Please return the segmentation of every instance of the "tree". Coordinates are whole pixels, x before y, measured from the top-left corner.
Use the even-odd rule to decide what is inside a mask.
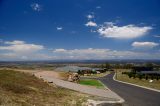
[[[81,75],[81,71],[79,69],[77,73],[80,75]]]
[[[148,67],[153,67],[153,63],[146,63],[145,65]]]
[[[130,73],[128,75],[130,79],[132,76],[132,74]]]
[[[156,78],[157,82],[159,80],[159,76],[157,74]]]
[[[123,68],[127,69],[131,69],[133,66],[133,64],[125,64],[124,63]]]
[[[108,69],[112,66],[108,63],[105,63],[105,68]]]
[[[148,80],[148,76],[146,74],[145,79]]]
[[[142,79],[142,75],[139,75],[139,79],[141,80]]]

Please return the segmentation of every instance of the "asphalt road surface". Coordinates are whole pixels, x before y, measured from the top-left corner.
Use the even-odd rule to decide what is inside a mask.
[[[118,82],[113,80],[113,77],[114,73],[112,73],[104,77],[99,79],[100,80],[109,88],[120,96],[125,100],[125,104],[124,102],[123,106],[160,106],[160,93],[158,92],[153,91],[145,89],[130,85]]]

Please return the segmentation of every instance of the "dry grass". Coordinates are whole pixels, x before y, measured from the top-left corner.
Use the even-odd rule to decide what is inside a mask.
[[[59,72],[60,79],[67,80],[70,74],[68,73],[70,72]]]
[[[23,72],[18,72],[10,70],[0,70],[0,105],[5,106],[31,106],[33,105],[38,106],[42,106],[46,105],[51,106],[71,106],[69,105],[76,106],[81,106],[81,103],[85,101],[86,99],[86,95],[75,92],[67,89],[56,87],[54,87],[31,75],[32,74],[21,73]]]
[[[143,79],[141,80],[138,78],[133,79],[135,78],[129,78],[128,75],[124,74],[121,73],[127,71],[128,71],[130,70],[121,69],[117,69],[117,79],[122,81],[131,83],[139,85],[148,87],[156,89],[159,89],[160,91],[160,80],[158,81],[155,79],[152,83],[148,81],[150,80],[147,80]]]

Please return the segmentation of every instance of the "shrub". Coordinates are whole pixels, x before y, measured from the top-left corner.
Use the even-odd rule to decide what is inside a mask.
[[[129,78],[133,77],[132,76],[132,74],[128,74]]]
[[[141,80],[143,76],[144,75],[140,75],[137,77]]]
[[[159,76],[157,76],[156,78],[157,82],[159,80]]]
[[[156,78],[157,82],[159,79],[157,76]]]
[[[151,80],[155,79],[154,78],[153,74],[152,76],[151,74]]]
[[[133,78],[136,78],[136,74],[133,74]]]

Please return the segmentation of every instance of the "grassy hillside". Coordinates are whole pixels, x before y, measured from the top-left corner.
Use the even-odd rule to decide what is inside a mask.
[[[131,83],[143,86],[156,89],[160,90],[160,80],[158,80],[154,79],[152,83],[150,82],[148,81],[150,80],[141,79],[141,80],[138,78],[129,78],[129,76],[125,74],[122,74],[122,72],[129,72],[129,70],[125,69],[117,69],[117,77],[116,77],[118,80]]]
[[[41,80],[29,74],[18,72],[10,70],[0,70],[0,105],[9,106],[30,106],[34,105],[37,106],[42,106],[46,105],[51,106],[70,106],[70,105],[75,106],[82,105],[80,104],[86,100],[86,99],[85,95],[69,90],[61,88],[54,86],[49,85]]]

